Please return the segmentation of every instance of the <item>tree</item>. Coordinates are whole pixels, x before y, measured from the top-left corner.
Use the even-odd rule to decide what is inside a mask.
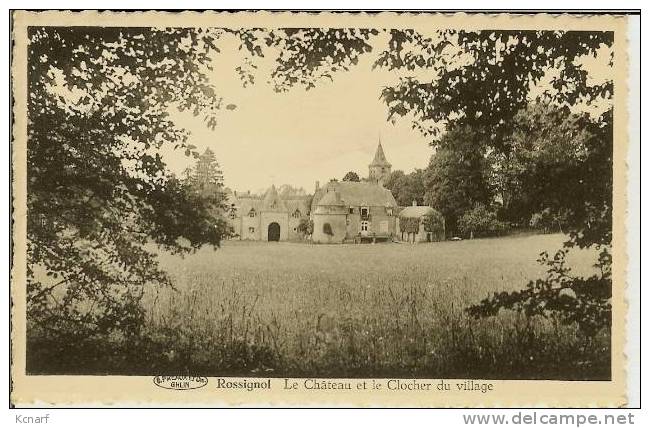
[[[483,236],[491,236],[498,235],[504,232],[507,228],[505,224],[497,219],[497,215],[495,211],[482,204],[478,203],[471,209],[465,212],[458,220],[458,229],[461,234],[466,237],[471,238]]]
[[[230,225],[225,221],[225,217],[229,214],[231,209],[226,204],[226,192],[223,185],[223,174],[216,159],[214,152],[210,148],[206,148],[203,154],[199,155],[195,163],[194,167],[186,169],[183,183],[199,202],[199,206],[203,205],[213,213],[211,220],[215,229],[219,231],[220,236],[224,238],[232,236],[233,232]]]
[[[174,124],[168,115],[172,106],[202,114],[209,127],[216,124],[215,114],[222,102],[208,83],[204,71],[209,65],[207,52],[213,48],[216,35],[212,30],[99,27],[29,27],[28,61],[28,139],[27,162],[29,180],[27,186],[27,313],[31,336],[39,332],[52,338],[63,336],[69,339],[60,343],[73,344],[80,340],[112,333],[128,337],[136,336],[142,324],[143,313],[139,303],[146,286],[172,286],[172,280],[158,265],[155,253],[147,244],[153,243],[172,253],[189,252],[205,244],[218,246],[226,231],[222,219],[213,208],[216,201],[200,197],[186,184],[167,173],[159,150],[164,144],[192,154],[194,147],[187,144],[187,132]]]
[[[186,184],[205,197],[211,197],[216,199],[217,205],[215,208],[219,208],[225,211],[225,206],[223,204],[225,200],[225,191],[223,185],[223,174],[216,159],[214,152],[210,148],[206,148],[203,154],[199,155],[194,167],[186,170],[185,175]]]
[[[391,191],[398,205],[403,206],[412,205],[413,200],[419,205],[424,204],[425,194],[425,171],[420,169],[416,169],[408,175],[400,170],[393,171],[383,186]]]
[[[313,221],[310,219],[305,218],[301,218],[297,227],[297,231],[306,237],[312,235],[314,226]]]
[[[402,190],[406,185],[407,180],[404,171],[400,170],[395,170],[389,175],[384,184],[384,187],[390,190],[398,205],[402,205],[400,195],[402,194]]]
[[[530,221],[532,214],[546,210],[560,216],[580,184],[576,179],[576,174],[587,153],[586,145],[589,137],[590,119],[584,115],[573,114],[568,108],[560,108],[546,102],[536,102],[529,105],[515,115],[512,134],[508,138],[508,144],[511,149],[508,153],[499,153],[493,152],[489,158],[492,170],[492,186],[496,195],[500,197],[503,205],[501,212],[502,216],[512,222],[524,224]]]
[[[350,172],[346,173],[342,180],[342,181],[355,182],[360,182],[360,180],[359,176],[356,172],[352,171],[348,171]]]
[[[489,184],[489,167],[484,153],[476,149],[478,136],[467,127],[452,128],[448,133],[444,135],[426,171],[426,187],[425,202],[437,210],[444,216],[447,233],[454,235],[457,231],[457,223],[459,218],[476,204],[489,204],[492,200],[492,194]]]
[[[210,148],[206,148],[203,154],[199,156],[193,171],[194,173],[192,179],[193,184],[200,188],[217,187],[223,187],[223,175],[220,169],[214,153]]]

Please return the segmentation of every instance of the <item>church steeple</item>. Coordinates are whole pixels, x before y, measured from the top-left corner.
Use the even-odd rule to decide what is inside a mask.
[[[369,175],[368,180],[383,185],[391,174],[391,164],[387,160],[380,139],[373,159],[369,167]]]
[[[383,148],[381,144],[381,141],[379,141],[374,158],[370,166],[385,166],[390,167],[391,165],[387,160],[384,153]]]

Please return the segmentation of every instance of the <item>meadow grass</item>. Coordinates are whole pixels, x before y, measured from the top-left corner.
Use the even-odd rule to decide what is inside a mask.
[[[136,360],[121,370],[133,374],[188,373],[213,376],[220,375],[330,377],[368,377],[602,379],[610,378],[610,333],[604,332],[594,339],[584,338],[575,325],[563,325],[557,320],[503,311],[496,317],[476,320],[466,315],[463,309],[498,291],[523,289],[528,281],[544,275],[544,267],[536,263],[539,252],[558,250],[564,238],[560,235],[531,235],[467,241],[420,244],[334,245],[227,241],[220,250],[204,249],[184,258],[161,253],[161,264],[175,277],[176,289],[149,291],[144,300],[147,316],[145,335],[149,343]],[[568,259],[576,274],[590,274],[595,259],[593,253],[573,250]]]

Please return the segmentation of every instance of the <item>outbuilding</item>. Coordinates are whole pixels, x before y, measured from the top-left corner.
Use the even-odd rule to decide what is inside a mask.
[[[428,242],[443,241],[445,238],[445,224],[444,217],[437,211],[429,206],[419,206],[416,201],[413,201],[413,205],[402,209],[399,214],[398,219],[398,227],[402,241],[411,242]]]

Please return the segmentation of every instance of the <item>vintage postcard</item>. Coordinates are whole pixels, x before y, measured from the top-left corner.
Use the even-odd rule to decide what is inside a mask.
[[[107,12],[15,11],[12,16],[13,169],[11,399],[14,406],[270,406],[421,407],[622,406],[626,405],[626,196],[628,38],[626,16],[498,13]]]

